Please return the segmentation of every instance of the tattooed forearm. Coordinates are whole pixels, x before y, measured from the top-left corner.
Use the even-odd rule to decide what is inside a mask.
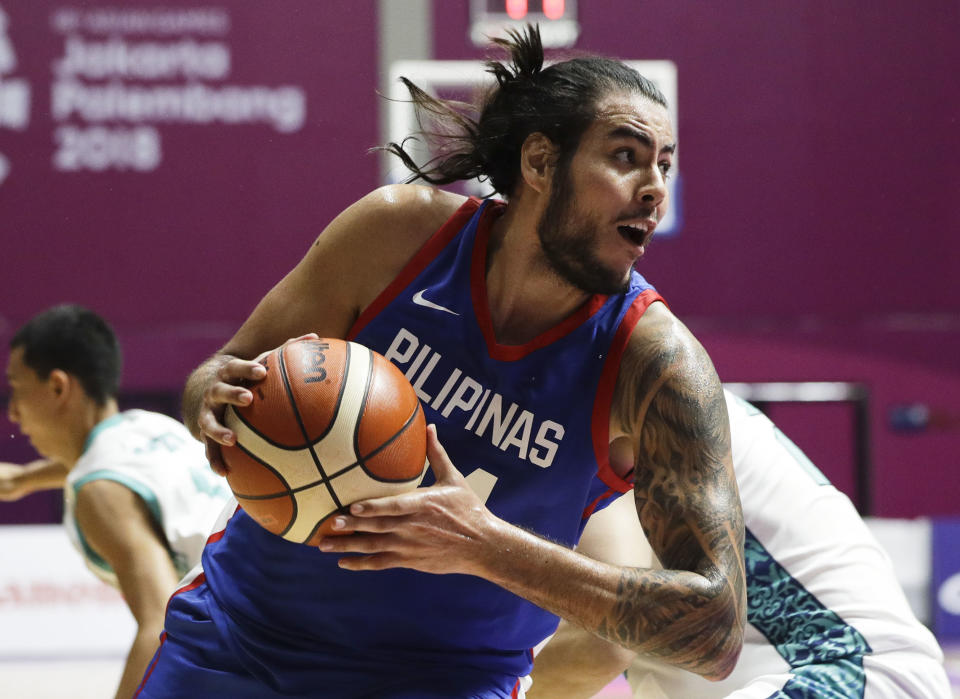
[[[637,511],[651,545],[664,566],[664,571],[626,569],[622,575],[616,603],[595,631],[609,639],[706,676],[723,676],[731,670],[740,644],[745,612],[745,587],[743,561],[743,522],[732,466],[726,408],[720,383],[703,349],[687,334],[678,336],[672,323],[659,328],[655,325],[632,344],[623,364],[614,403],[615,418],[635,447],[634,491]]]
[[[655,656],[671,664],[707,677],[723,677],[733,668],[741,640],[742,623],[738,618],[737,605],[731,603],[729,595],[723,588],[698,575],[677,570],[658,570],[624,569],[617,593],[618,601],[596,631],[601,636],[638,652]]]

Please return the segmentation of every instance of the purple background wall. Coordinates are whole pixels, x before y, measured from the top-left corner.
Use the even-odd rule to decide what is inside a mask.
[[[864,382],[870,387],[874,512],[887,516],[959,514],[956,474],[960,444],[960,245],[955,199],[960,189],[959,89],[954,76],[960,61],[960,8],[954,0],[766,3],[760,2],[691,3],[668,0],[580,3],[581,38],[576,48],[631,59],[671,59],[678,66],[683,225],[678,235],[656,242],[640,267],[708,348],[724,381],[845,380]],[[163,161],[154,172],[59,172],[51,168],[56,130],[66,123],[89,128],[84,120],[57,121],[50,109],[51,63],[64,52],[65,37],[50,26],[59,2],[37,1],[2,5],[19,65],[0,80],[27,79],[32,87],[31,119],[24,131],[0,127],[0,149],[12,166],[0,189],[0,358],[5,362],[9,334],[32,314],[53,303],[72,300],[94,307],[115,323],[126,349],[125,388],[177,393],[187,372],[231,334],[266,290],[299,259],[313,238],[338,211],[378,183],[378,160],[365,152],[379,140],[375,2],[288,0],[280,12],[267,3],[238,3],[229,9],[229,32],[213,39],[229,45],[232,69],[222,84],[298,85],[306,96],[306,120],[298,130],[284,134],[265,124],[154,124],[163,141]],[[772,406],[773,416],[839,486],[853,493],[849,411],[841,406]],[[435,1],[435,58],[481,58],[469,40],[467,2]],[[903,403],[926,404],[935,424],[915,434],[890,429],[888,412]],[[0,460],[26,457],[30,448],[0,419]],[[39,508],[28,499],[15,516],[28,517]],[[197,8],[197,2],[167,2],[164,7]],[[153,2],[130,2],[125,7],[157,7]]]

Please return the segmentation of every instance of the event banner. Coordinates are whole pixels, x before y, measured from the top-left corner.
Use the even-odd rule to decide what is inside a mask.
[[[229,14],[226,9],[188,9],[178,12],[151,12],[109,9],[82,10],[70,7],[53,9],[48,16],[49,27],[61,52],[50,61],[49,104],[53,149],[50,164],[54,172],[156,171],[164,164],[163,127],[188,124],[215,128],[229,124],[264,125],[275,134],[290,134],[302,130],[306,116],[306,95],[302,86],[294,84],[243,84],[234,77]],[[3,85],[3,124],[20,131],[29,126],[31,114],[31,86],[29,78],[17,76],[18,57],[8,32],[0,57],[0,69],[12,75]],[[11,161],[4,159],[4,174],[10,175]]]
[[[114,322],[124,336],[138,329],[188,338],[206,332],[222,342],[229,332],[209,323],[224,320],[223,328],[233,329],[271,285],[293,266],[333,215],[378,184],[379,160],[368,151],[379,142],[375,2],[294,0],[207,4],[182,0],[109,2],[42,0],[0,0],[0,265],[0,336],[45,306],[67,301],[89,304]],[[166,345],[156,358],[164,366]]]

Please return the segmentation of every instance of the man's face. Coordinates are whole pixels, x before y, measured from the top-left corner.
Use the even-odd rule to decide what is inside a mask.
[[[597,119],[585,130],[575,154],[567,167],[558,167],[555,172],[549,199],[538,227],[538,232],[548,263],[567,282],[588,293],[614,294],[626,290],[634,263],[643,255],[656,227],[667,211],[666,175],[671,165],[675,147],[672,129],[666,109],[637,93],[611,93],[599,102]]]
[[[49,458],[58,458],[59,435],[64,431],[58,427],[59,406],[56,397],[56,390],[50,377],[43,379],[31,368],[24,363],[23,358],[24,351],[22,347],[16,347],[11,351],[6,372],[10,393],[8,408],[9,421],[19,424],[20,432],[26,436],[40,455]]]

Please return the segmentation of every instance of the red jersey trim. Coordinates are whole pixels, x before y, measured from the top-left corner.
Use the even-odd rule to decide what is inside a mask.
[[[646,289],[636,298],[623,317],[615,335],[603,368],[595,400],[592,423],[592,430],[595,457],[598,464],[598,477],[613,490],[623,493],[632,490],[632,482],[622,478],[613,471],[609,459],[609,430],[612,399],[622,357],[634,328],[650,304],[656,301],[663,301],[662,297],[652,289]],[[590,505],[590,511],[598,505],[596,501]]]
[[[197,574],[192,581],[177,589],[173,592],[168,600],[166,607],[168,608],[171,600],[177,595],[189,591],[198,587],[205,582],[205,573],[199,563],[193,570],[198,570]],[[227,524],[241,509],[239,503],[232,513],[223,522],[222,528],[212,533],[205,542],[205,546],[209,545],[218,541],[224,536]],[[223,513],[220,518],[224,518]],[[164,614],[166,617],[166,609]]]
[[[470,197],[457,210],[423,245],[406,264],[398,275],[390,283],[358,317],[345,338],[350,341],[355,338],[371,320],[399,295],[401,291],[415,279],[444,248],[448,244],[456,237],[481,205],[483,201],[475,197]]]
[[[493,359],[501,361],[516,361],[570,333],[602,308],[608,297],[604,295],[594,295],[576,311],[552,328],[545,331],[527,343],[520,345],[502,345],[497,342],[489,309],[489,302],[486,284],[486,265],[489,236],[493,217],[480,221],[471,262],[471,292],[475,315],[486,343],[489,356]]]
[[[582,519],[587,519],[594,513],[601,501],[609,497],[618,491],[613,489],[609,489],[600,495],[591,503],[588,506],[582,513]]]
[[[205,574],[202,570],[191,582],[179,588],[173,592],[167,603],[167,610],[169,607],[170,601],[177,595],[193,590],[205,583]],[[165,610],[165,617],[167,612]]]

